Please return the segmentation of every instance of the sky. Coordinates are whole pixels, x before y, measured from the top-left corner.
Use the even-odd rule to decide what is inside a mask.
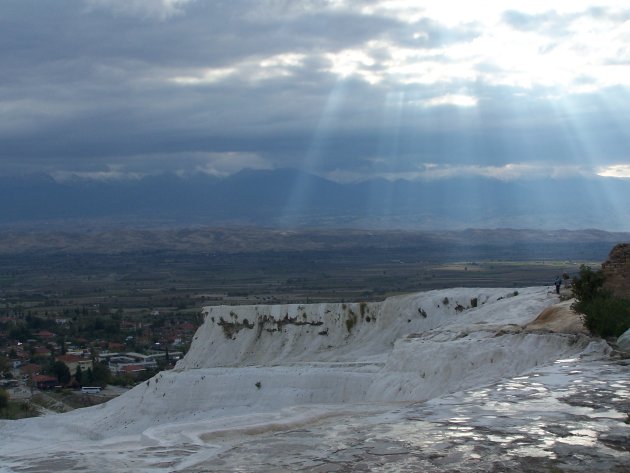
[[[508,181],[544,177],[606,176],[630,179],[630,4],[625,0],[520,1],[286,0],[54,0],[0,0],[0,175],[48,174],[58,179],[132,179],[160,173],[230,175],[244,169],[298,168],[340,182],[372,179],[443,179],[466,176],[484,176]]]

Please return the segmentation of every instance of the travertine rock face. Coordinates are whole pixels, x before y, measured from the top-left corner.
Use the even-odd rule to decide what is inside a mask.
[[[630,299],[630,243],[623,243],[615,246],[612,250],[607,261],[601,266],[606,277],[605,287],[610,290],[618,297]]]
[[[627,329],[617,340],[618,348],[622,350],[623,351],[630,352],[630,329]]]

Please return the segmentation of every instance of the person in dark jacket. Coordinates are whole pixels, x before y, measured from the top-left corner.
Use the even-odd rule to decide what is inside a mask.
[[[555,286],[557,295],[558,294],[560,294],[560,289],[562,282],[562,280],[560,276],[558,275],[555,280]]]

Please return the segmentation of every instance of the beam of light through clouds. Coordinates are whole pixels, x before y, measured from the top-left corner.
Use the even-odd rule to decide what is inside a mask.
[[[0,174],[35,173],[105,179],[135,178],[160,172],[230,174],[245,168],[266,169],[293,167],[337,180],[394,179],[445,179],[460,176],[486,176],[508,181],[535,177],[545,173],[628,178],[630,62],[630,7],[625,0],[563,1],[422,2],[398,0],[259,1],[209,2],[198,0],[60,0],[56,2],[6,0],[0,15],[0,140]],[[299,203],[298,184],[293,195]]]

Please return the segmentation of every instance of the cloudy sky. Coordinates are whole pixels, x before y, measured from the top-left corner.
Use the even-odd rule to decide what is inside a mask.
[[[346,0],[0,0],[0,174],[48,173],[59,179],[75,176],[90,178],[132,178],[161,172],[231,174],[242,169],[300,168],[341,182],[375,177],[429,179],[481,174],[507,180],[546,176],[630,176],[630,4],[625,0],[464,1]]]

